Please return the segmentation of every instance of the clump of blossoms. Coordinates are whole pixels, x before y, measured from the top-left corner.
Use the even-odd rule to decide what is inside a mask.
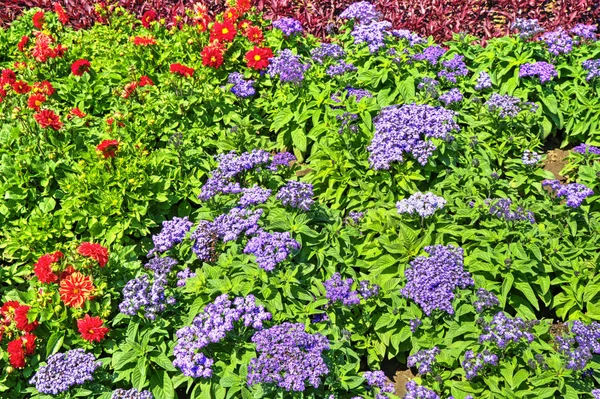
[[[235,297],[232,302],[226,293],[216,298],[214,302],[207,305],[202,312],[195,317],[191,325],[179,329],[176,334],[178,340],[173,352],[175,359],[172,364],[181,370],[184,375],[195,378],[211,378],[213,361],[200,351],[212,343],[217,343],[225,339],[228,333],[236,328],[240,321],[244,326],[259,330],[263,329],[263,322],[271,319],[271,314],[265,311],[263,306],[256,304],[255,298],[252,294],[245,297]]]
[[[368,24],[356,24],[351,34],[354,39],[354,43],[356,44],[367,43],[370,53],[376,53],[381,48],[385,46],[385,42],[384,41],[386,36],[390,35],[389,31],[393,25],[388,21],[380,21],[376,22],[372,22]]]
[[[375,134],[368,148],[371,167],[376,170],[389,169],[392,162],[403,162],[405,154],[411,154],[421,165],[425,165],[430,157],[436,149],[435,145],[427,139],[435,138],[449,141],[453,139],[451,132],[461,130],[454,120],[455,112],[441,107],[435,107],[424,104],[407,104],[400,106],[396,105],[383,108],[375,120]]]
[[[475,284],[469,272],[464,270],[464,252],[461,247],[437,245],[425,247],[425,251],[431,255],[428,257],[420,256],[411,261],[404,274],[407,280],[406,286],[401,291],[402,295],[416,302],[428,316],[435,310],[441,310],[454,315],[452,304],[455,288],[466,288]]]
[[[593,146],[585,144],[579,144],[579,145],[573,148],[572,151],[583,155],[587,155],[591,154],[596,155],[600,155],[600,148],[598,147]]]
[[[326,72],[328,76],[333,77],[341,75],[343,75],[349,72],[353,72],[358,70],[359,69],[352,64],[346,62],[342,60],[337,63],[333,64],[328,67]]]
[[[92,381],[94,371],[103,364],[96,360],[93,354],[87,353],[82,349],[76,349],[63,353],[57,353],[47,358],[47,365],[40,367],[30,381],[40,393],[56,395],[60,393],[65,392],[70,388],[77,385],[81,385],[88,381]]]
[[[304,74],[310,67],[310,65],[302,63],[300,56],[294,55],[290,49],[284,49],[279,52],[277,57],[272,58],[266,72],[272,77],[278,76],[282,83],[289,83],[300,84],[304,79]]]
[[[379,285],[375,284],[373,284],[367,280],[360,280],[357,289],[357,291],[362,298],[363,296],[363,299],[367,299],[379,295],[380,287]]]
[[[535,338],[532,330],[533,326],[540,322],[536,320],[530,321],[525,321],[519,317],[509,318],[504,312],[500,312],[493,316],[491,323],[484,322],[482,326],[482,333],[479,338],[479,342],[483,344],[487,342],[494,344],[499,348],[504,349],[511,343],[517,344],[523,340],[530,344]]]
[[[546,83],[552,80],[553,78],[558,76],[558,73],[553,65],[549,63],[545,62],[537,62],[533,63],[527,63],[520,66],[519,75],[520,78],[527,77],[537,77],[542,84]]]
[[[537,164],[541,161],[542,157],[542,156],[535,152],[529,150],[525,150],[522,157],[522,161],[524,165],[528,166],[532,166]]]
[[[567,362],[566,368],[574,370],[584,370],[594,354],[600,354],[600,324],[596,322],[592,322],[588,326],[580,321],[573,321],[571,324],[570,332],[563,336],[558,336],[555,338],[558,352],[565,356]]]
[[[518,207],[515,211],[511,210],[512,200],[508,198],[495,199],[492,204],[491,201],[486,201],[491,203],[489,210],[490,214],[498,218],[508,221],[524,221],[526,220],[533,224],[535,220],[533,212],[529,211],[525,211],[522,207]]]
[[[280,166],[286,166],[286,167],[290,166],[290,163],[296,161],[296,157],[292,154],[284,151],[274,155],[271,162],[267,168],[269,170],[273,172],[278,171]]]
[[[547,45],[549,52],[555,56],[558,56],[562,54],[567,54],[571,52],[573,48],[574,41],[564,30],[560,29],[555,31],[546,33],[539,38]]]
[[[584,39],[589,40],[595,40],[597,36],[596,31],[598,26],[594,25],[582,24],[576,24],[569,32]]]
[[[411,332],[415,333],[422,324],[422,322],[421,320],[417,318],[418,319],[411,319],[409,322],[409,327],[411,331]]]
[[[479,288],[476,292],[477,299],[472,303],[477,313],[482,313],[486,309],[490,309],[495,307],[499,305],[500,303],[498,299],[494,294],[483,288]]]
[[[544,180],[541,186],[549,186],[555,193],[556,198],[566,197],[566,205],[572,208],[576,208],[580,207],[584,200],[588,197],[594,195],[593,190],[584,185],[579,183],[561,184],[559,180]]]
[[[439,96],[439,100],[445,104],[447,106],[451,104],[460,102],[463,100],[463,96],[459,89],[458,88],[454,88],[444,93]]]
[[[374,5],[366,1],[361,1],[352,4],[348,7],[340,14],[340,18],[345,19],[352,19],[362,24],[367,24],[374,21],[378,20],[380,18],[381,14],[376,10]]]
[[[423,386],[419,386],[414,380],[411,380],[406,383],[406,394],[404,395],[404,399],[440,399],[440,396],[433,391]]]
[[[32,355],[35,351],[37,337],[31,333],[40,325],[37,321],[30,322],[28,318],[30,307],[22,304],[17,301],[7,301],[0,309],[0,342],[6,332],[11,332],[13,324],[18,331],[23,333],[19,336],[12,336],[13,339],[9,342],[6,349],[11,366],[19,369],[26,367],[26,356]]]
[[[437,98],[439,93],[438,92],[438,87],[440,84],[437,80],[428,77],[424,77],[418,85],[417,88],[419,90],[424,90],[426,94],[432,97],[433,98]]]
[[[341,274],[337,272],[329,279],[323,282],[326,292],[326,298],[329,299],[330,303],[340,302],[347,306],[356,305],[360,303],[360,299],[357,292],[351,289],[353,282],[353,278],[342,279]]]
[[[464,61],[464,56],[457,54],[455,54],[453,58],[442,62],[443,69],[438,72],[438,77],[445,79],[452,83],[457,83],[457,78],[461,76],[467,76],[469,72],[467,67]]]
[[[419,374],[431,373],[436,359],[434,358],[440,353],[440,349],[436,346],[431,349],[427,350],[423,349],[408,357],[407,364],[408,367],[412,367],[417,366]]]
[[[483,71],[482,71],[477,79],[477,83],[475,87],[475,90],[480,91],[492,87],[492,82],[490,76],[487,72]]]
[[[373,388],[379,389],[379,392],[375,395],[375,399],[385,399],[389,398],[388,393],[394,393],[394,384],[389,381],[382,370],[377,370],[375,371],[368,371],[364,372],[363,376],[366,380],[368,385]]]
[[[242,191],[243,194],[238,203],[238,205],[242,207],[246,207],[259,204],[264,203],[268,200],[271,194],[271,190],[263,188],[255,184],[252,188],[244,188]]]
[[[245,80],[243,74],[238,72],[234,72],[229,75],[228,79],[228,83],[233,85],[231,92],[238,97],[245,98],[253,96],[256,92],[253,80]]]
[[[485,104],[490,112],[498,111],[499,116],[503,119],[508,118],[514,118],[523,110],[525,105],[530,105],[527,103],[523,103],[519,98],[508,95],[501,95],[497,93],[493,93],[489,99],[487,100]]]
[[[301,23],[297,20],[293,18],[288,17],[284,17],[277,20],[272,23],[273,27],[279,30],[287,37],[292,36],[298,34],[302,34],[303,30]]]
[[[465,354],[462,364],[463,369],[465,370],[466,378],[470,380],[476,377],[481,374],[484,370],[490,366],[498,366],[498,356],[494,354],[487,350],[476,354],[472,350],[468,350]]]
[[[405,29],[396,29],[391,32],[393,36],[407,41],[410,47],[414,47],[417,44],[422,44],[427,43],[427,40],[421,37],[417,34]]]
[[[189,221],[188,216],[182,218],[176,217],[170,220],[162,222],[162,229],[158,235],[153,235],[152,239],[154,246],[148,253],[148,257],[149,257],[157,253],[162,253],[167,251],[172,248],[176,244],[181,243],[193,225],[193,222]]]
[[[516,19],[511,26],[512,30],[519,30],[519,36],[523,39],[527,39],[532,37],[540,33],[544,32],[544,29],[539,25],[539,21],[536,19],[530,19],[516,18]]]
[[[153,399],[153,396],[151,392],[147,390],[138,391],[136,388],[132,388],[128,390],[120,389],[115,390],[112,394],[111,399]]]
[[[446,200],[442,197],[437,196],[430,192],[423,193],[417,192],[408,197],[410,198],[403,199],[397,202],[396,207],[399,214],[418,215],[424,218],[433,215],[437,209],[443,209],[446,204]]]
[[[304,331],[304,324],[298,323],[284,323],[255,333],[252,339],[260,356],[251,360],[248,367],[248,386],[262,383],[273,384],[288,391],[303,392],[308,384],[316,388],[321,384],[321,377],[327,374],[329,370],[322,356],[322,352],[329,349],[329,343],[326,337],[318,333],[311,334]]]
[[[290,255],[292,251],[296,251],[300,249],[300,244],[292,238],[289,232],[277,232],[269,233],[261,230],[257,235],[251,238],[246,245],[244,249],[244,254],[252,254],[256,257],[256,261],[260,267],[266,271],[273,271],[277,265],[285,260]]]
[[[343,59],[346,54],[344,50],[340,45],[331,43],[321,43],[319,47],[313,48],[310,53],[313,60],[320,64],[324,64],[327,59],[338,60]]]
[[[314,196],[312,184],[290,180],[284,186],[280,188],[276,198],[280,200],[284,206],[288,206],[292,208],[296,208],[308,212],[314,203],[313,196]]]
[[[433,45],[427,47],[420,53],[414,55],[412,59],[419,61],[426,61],[432,65],[436,66],[439,60],[446,52],[446,50],[437,45]]]

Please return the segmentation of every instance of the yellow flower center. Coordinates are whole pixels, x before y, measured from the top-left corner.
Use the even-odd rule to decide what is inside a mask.
[[[73,288],[73,293],[76,294],[77,294],[81,291],[77,288],[75,288],[74,290]]]
[[[222,31],[223,34],[226,34],[230,31],[226,28],[223,28]]]
[[[42,105],[42,102],[40,100],[36,100],[38,101],[35,101],[35,105],[38,107]]]
[[[255,55],[254,58],[255,61],[259,61],[261,59],[260,55]]]
[[[93,328],[92,330],[91,328],[88,332],[88,333],[93,334],[94,332]]]
[[[217,60],[215,56],[212,56],[211,59],[212,62],[216,62]]]

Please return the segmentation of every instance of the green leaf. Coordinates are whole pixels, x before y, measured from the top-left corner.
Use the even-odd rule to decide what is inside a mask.
[[[292,132],[292,141],[295,147],[296,146],[300,151],[305,152],[307,149],[307,138],[303,130],[304,129],[298,128]]]
[[[53,354],[57,353],[60,349],[62,345],[64,338],[64,331],[56,331],[50,336],[46,345],[46,358]]]

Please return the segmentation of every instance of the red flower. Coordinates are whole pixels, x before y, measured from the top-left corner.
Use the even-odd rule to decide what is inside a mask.
[[[1,74],[0,81],[4,84],[12,84],[16,82],[16,73],[10,69],[4,69]]]
[[[43,110],[33,115],[35,119],[42,128],[51,128],[55,130],[59,130],[63,125],[60,121],[59,116],[51,110]]]
[[[138,83],[136,82],[131,82],[126,85],[125,86],[123,92],[121,93],[121,97],[126,99],[130,97],[135,91],[136,87],[137,89]]]
[[[38,322],[36,321],[30,323],[27,316],[30,306],[24,305],[20,305],[15,309],[14,314],[15,314],[14,318],[15,324],[18,329],[22,331],[29,332],[33,331],[38,326]]]
[[[46,97],[44,95],[38,94],[34,94],[28,98],[28,107],[35,110],[35,111],[39,111],[42,104],[46,101]]]
[[[247,62],[247,66],[254,69],[259,70],[266,68],[269,64],[269,59],[273,57],[273,51],[269,48],[264,48],[255,46],[254,48],[246,53],[245,58]]]
[[[103,327],[102,328],[103,322],[99,317],[90,317],[87,313],[84,318],[77,321],[78,330],[80,333],[82,338],[90,342],[94,341],[99,342],[104,339],[105,335],[109,332],[109,328]]]
[[[70,114],[76,116],[80,118],[83,118],[87,115],[84,113],[76,107],[70,111]]]
[[[252,26],[251,23],[252,25],[251,21],[247,20],[243,20],[238,24],[238,28],[244,31],[251,26]]]
[[[147,76],[146,77],[145,75],[140,77],[139,85],[140,87],[149,86],[154,86],[154,82]]]
[[[60,282],[60,287],[59,292],[61,300],[68,306],[76,308],[80,308],[87,300],[91,298],[91,295],[94,289],[94,285],[90,276],[85,276],[79,272],[75,271]]]
[[[25,94],[29,92],[30,92],[31,88],[26,82],[22,81],[17,81],[12,84],[13,89],[16,93],[21,94]]]
[[[201,53],[202,57],[202,64],[205,66],[209,66],[215,68],[219,68],[223,63],[223,49],[222,47],[211,45],[213,46],[207,46],[203,49]]]
[[[33,16],[32,19],[34,27],[41,30],[43,27],[44,22],[45,24],[45,15],[43,11],[38,11],[40,12],[36,12]]]
[[[109,256],[108,249],[99,244],[89,242],[81,243],[77,250],[80,255],[91,258],[97,261],[101,267],[104,267],[108,261]],[[115,140],[104,140],[97,148],[97,150],[103,152],[112,151],[116,151],[116,148],[112,148],[118,146],[118,142]]]
[[[264,38],[262,30],[258,27],[254,26],[249,26],[245,31],[245,36],[252,42],[256,44],[259,44],[264,41]]]
[[[72,64],[71,69],[73,75],[80,76],[89,71],[91,67],[91,65],[89,61],[84,59],[79,59]]]
[[[114,140],[103,140],[96,148],[97,151],[101,152],[104,158],[114,158],[115,154],[118,149],[118,141]],[[85,254],[80,251],[82,247],[85,243],[78,248],[79,253],[85,256],[91,256]],[[100,266],[104,266],[105,262]],[[98,244],[91,244],[94,245],[100,245]]]
[[[7,350],[9,355],[9,360],[11,365],[16,368],[25,368],[25,351],[23,346],[23,342],[21,338],[18,338],[9,342],[7,346]]]
[[[17,301],[9,301],[5,303],[4,303],[2,307],[0,309],[0,314],[4,317],[3,324],[8,325],[14,320],[15,315],[15,311],[21,304]]]
[[[55,91],[52,85],[49,81],[44,81],[40,82],[37,82],[33,84],[33,92],[45,94],[47,96],[51,96]]]
[[[170,65],[170,72],[176,74],[178,74],[185,77],[191,77],[194,73],[195,72],[193,68],[188,67],[178,63],[175,63]]]
[[[192,18],[193,22],[197,25],[199,31],[204,32],[207,28],[210,20],[207,7],[201,3],[193,3],[193,8],[194,14]]]
[[[212,28],[210,36],[210,42],[219,41],[219,42],[224,41],[232,41],[235,37],[237,32],[234,24],[230,20],[225,20],[223,23],[215,22]]]
[[[36,336],[30,333],[27,333],[21,337],[21,339],[25,348],[25,354],[28,355],[32,355],[35,351],[35,342],[37,338]]]
[[[62,45],[63,44],[58,44],[53,50],[52,58],[58,57],[59,58],[63,57],[66,52],[68,48],[67,47]]]
[[[157,16],[157,14],[154,10],[150,10],[145,12],[142,16],[141,21],[142,25],[146,28],[149,28],[151,22],[156,20]]]
[[[14,63],[14,67],[20,70],[23,69],[25,69],[27,66],[28,65],[24,62],[18,62],[18,61]]]
[[[153,37],[149,36],[147,37],[137,36],[135,37],[134,38],[134,45],[139,46],[144,46],[155,45],[156,43],[155,39]]]
[[[74,273],[76,270],[70,265],[68,265],[66,269],[60,274],[59,279],[62,280]]]
[[[57,14],[59,20],[63,25],[67,23],[69,19],[64,9],[59,3],[55,2],[56,3],[53,3],[55,13]]]
[[[56,253],[50,254],[46,254],[40,257],[34,266],[34,271],[40,282],[47,284],[52,283],[58,280],[58,276],[52,272],[52,264],[56,263],[65,256],[59,251],[54,252]]]
[[[228,8],[227,8],[223,15],[224,20],[227,21],[234,22],[243,14],[238,8],[234,7],[230,7]]]
[[[19,42],[17,46],[19,51],[23,52],[25,47],[28,43],[30,39],[29,38],[28,36],[23,36]]]
[[[245,13],[249,11],[251,7],[251,5],[250,0],[237,0],[236,3],[236,7],[241,13]]]

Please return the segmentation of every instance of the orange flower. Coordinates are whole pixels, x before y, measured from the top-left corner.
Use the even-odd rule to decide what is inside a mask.
[[[76,308],[79,308],[90,298],[94,288],[91,276],[85,276],[79,272],[74,272],[61,281],[59,291],[61,300],[68,306]]]

